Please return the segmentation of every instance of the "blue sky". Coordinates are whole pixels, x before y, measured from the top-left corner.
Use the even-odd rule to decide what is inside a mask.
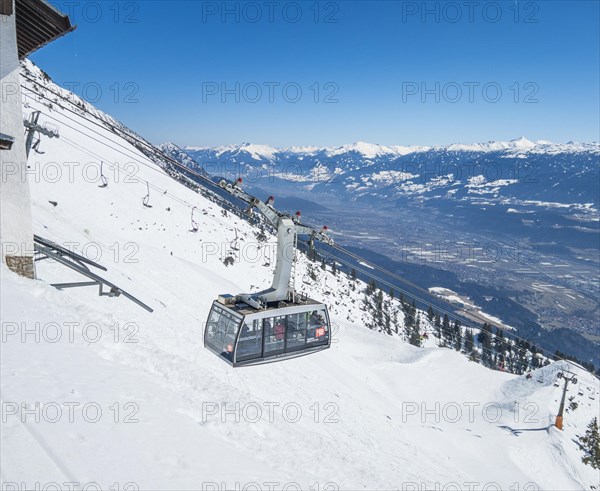
[[[72,84],[73,90],[155,143],[171,140],[180,145],[214,145],[248,142],[276,145],[337,145],[359,141],[386,144],[439,144],[511,139],[523,135],[530,139],[599,141],[600,1],[522,1],[436,2],[408,1],[274,2],[126,1],[51,1],[70,16],[78,29],[34,54],[31,58],[60,85]]]

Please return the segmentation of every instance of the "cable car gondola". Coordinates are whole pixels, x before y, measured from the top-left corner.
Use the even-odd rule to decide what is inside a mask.
[[[205,331],[204,343],[206,347],[234,366],[256,364],[304,355],[329,348],[331,340],[328,313],[326,305],[307,298],[303,301],[289,302],[282,302],[277,305],[258,310],[228,295],[222,295],[213,303]]]
[[[240,190],[241,178],[233,185],[222,181],[218,184],[231,194],[259,210],[277,228],[277,258],[273,282],[271,288],[252,294],[222,294],[213,303],[206,324],[204,335],[204,346],[232,365],[236,366],[253,365],[306,355],[329,348],[331,341],[330,321],[326,305],[302,295],[297,294],[290,282],[294,256],[288,252],[294,250],[297,234],[306,234],[310,236],[311,245],[315,238],[331,244],[332,240],[324,234],[326,226],[320,232],[299,223],[299,213],[293,218],[277,211],[272,207],[273,197],[264,203]]]

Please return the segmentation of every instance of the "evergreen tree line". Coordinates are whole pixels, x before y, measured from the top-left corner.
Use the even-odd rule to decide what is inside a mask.
[[[532,343],[525,340],[510,337],[502,329],[485,322],[480,330],[463,326],[460,320],[450,320],[447,314],[439,315],[430,305],[425,316],[417,309],[415,301],[405,297],[402,292],[397,299],[393,289],[386,294],[379,288],[374,280],[370,280],[366,286],[362,302],[362,310],[367,313],[367,328],[391,335],[398,335],[414,346],[421,346],[425,338],[433,335],[438,346],[450,348],[462,353],[471,360],[492,369],[501,370],[520,375],[551,363],[548,359],[540,354],[540,350]],[[352,290],[356,288],[356,272],[352,269],[349,275]]]
[[[421,346],[426,333],[423,329],[421,315],[417,308],[414,300],[407,299],[402,292],[397,299],[394,289],[390,289],[388,293],[384,294],[383,290],[378,288],[375,281],[371,280],[366,287],[362,303],[362,308],[368,315],[367,327],[391,335],[399,335],[406,341],[415,346]],[[349,277],[355,281],[356,274],[353,269]]]

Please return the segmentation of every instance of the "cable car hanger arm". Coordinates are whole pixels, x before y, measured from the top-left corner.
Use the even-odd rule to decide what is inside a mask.
[[[316,239],[320,241],[329,245],[334,245],[334,240],[330,237],[325,234],[328,229],[326,225],[320,230],[322,231],[317,231],[311,227],[298,223],[296,225],[296,233],[299,235],[309,235],[311,244]]]
[[[273,226],[277,229],[281,218],[287,217],[272,207],[274,199],[271,195],[265,203],[257,198],[242,190],[240,186],[242,182],[241,177],[233,184],[228,183],[224,180],[219,182],[219,186],[237,198],[245,202],[249,205],[248,212],[255,207],[262,213]],[[326,225],[319,231],[309,226],[300,223],[296,220],[293,220],[295,224],[295,231],[297,235],[309,235],[311,242],[315,239],[319,240],[329,245],[334,245],[334,240],[325,234],[328,229]],[[300,212],[297,212],[298,219]]]
[[[248,211],[252,210],[255,206],[260,211],[275,228],[277,228],[280,214],[270,206],[274,198],[270,197],[267,203],[263,203],[262,201],[246,192],[240,187],[242,181],[240,177],[234,184],[227,183],[224,179],[219,182],[219,186],[233,196],[248,204]]]
[[[272,207],[274,200],[272,196],[264,203],[240,188],[242,181],[240,177],[234,184],[230,184],[223,180],[219,182],[219,186],[235,197],[249,204],[248,212],[256,207],[277,230],[277,257],[272,286],[265,290],[251,294],[239,294],[236,298],[258,309],[264,308],[268,303],[286,301],[292,292],[289,287],[294,259],[294,254],[289,254],[290,249],[295,251],[295,240],[298,234],[304,234],[309,235],[311,244],[317,239],[332,245],[334,241],[324,234],[328,227],[324,227],[319,231],[299,223],[300,211],[293,217],[279,212]]]

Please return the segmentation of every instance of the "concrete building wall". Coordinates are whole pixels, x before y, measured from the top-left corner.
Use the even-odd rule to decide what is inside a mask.
[[[0,132],[12,136],[15,140],[10,150],[0,150],[0,240],[2,252],[2,259],[9,267],[23,276],[34,278],[32,215],[31,214],[30,193],[26,170],[27,162],[24,133],[18,53],[17,46],[14,7],[12,16],[0,15]]]

